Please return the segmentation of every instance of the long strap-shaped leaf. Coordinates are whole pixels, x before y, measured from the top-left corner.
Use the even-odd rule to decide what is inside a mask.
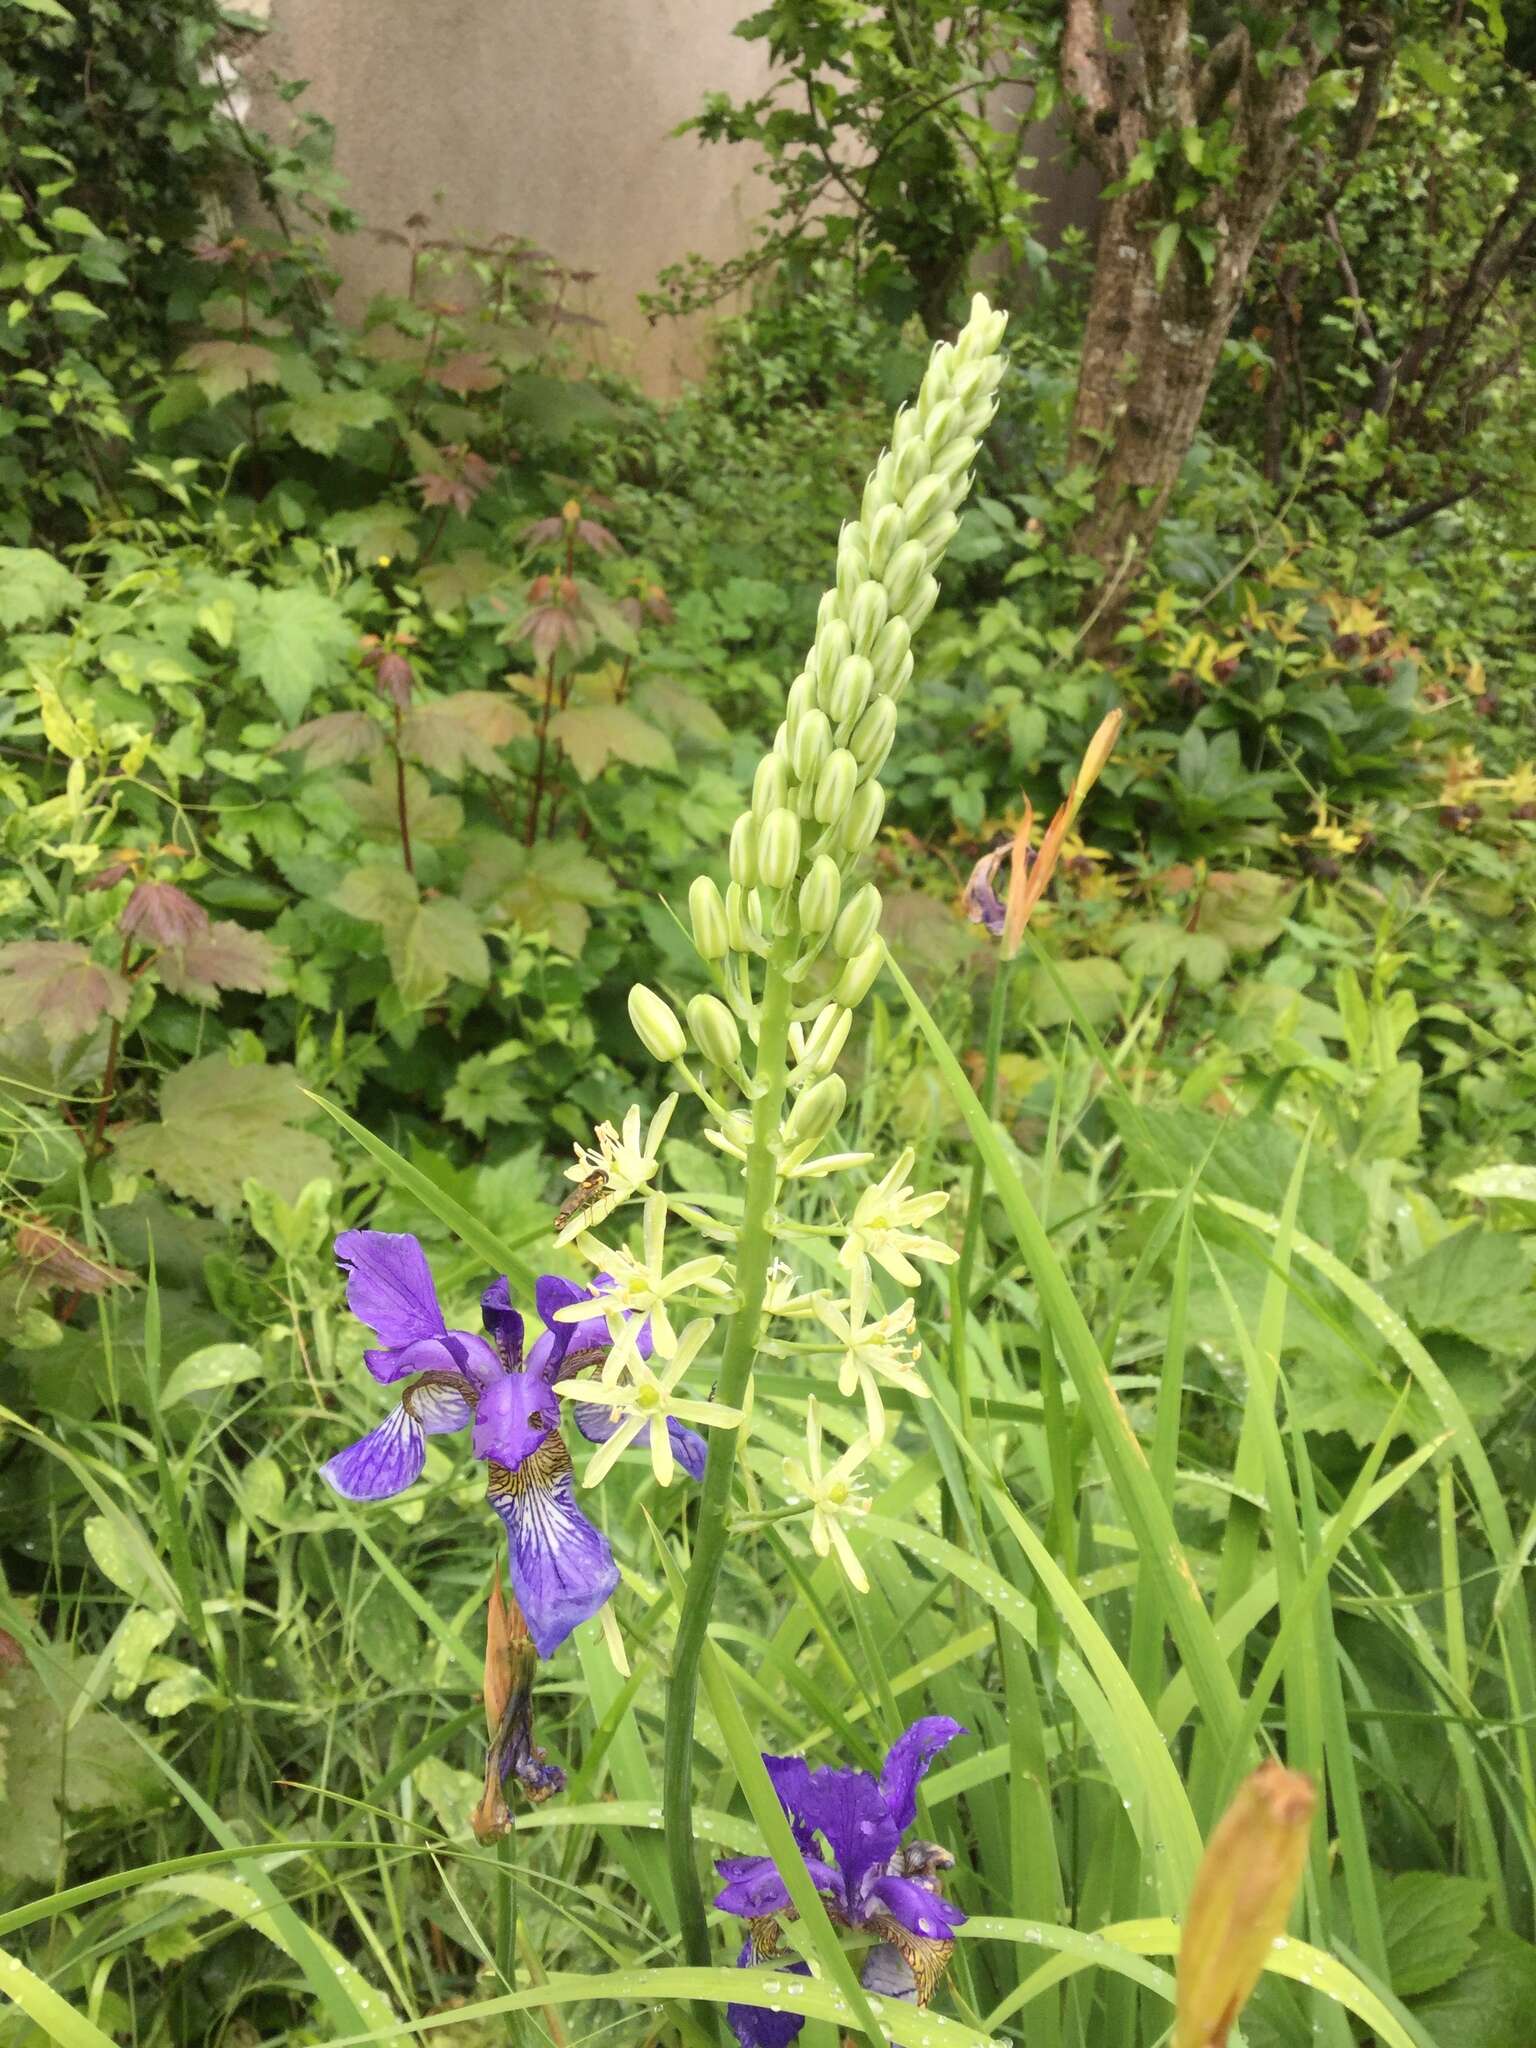
[[[1109,1378],[1107,1369],[1042,1222],[1000,1140],[941,1031],[904,974],[887,953],[887,965],[901,989],[982,1159],[1038,1290],[1042,1306],[1108,1472],[1119,1504],[1159,1587],[1169,1627],[1191,1678],[1202,1712],[1220,1747],[1229,1746],[1241,1713],[1237,1690],[1181,1547],[1171,1514]]]

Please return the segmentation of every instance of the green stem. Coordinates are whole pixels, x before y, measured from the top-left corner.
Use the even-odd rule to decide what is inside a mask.
[[[668,1690],[664,1743],[664,1800],[667,1852],[685,1958],[694,1967],[707,1967],[711,1958],[703,1902],[698,1886],[692,1807],[694,1724],[700,1662],[727,1540],[738,1440],[737,1431],[712,1430],[691,1558],[679,1619]],[[776,1191],[775,1145],[786,1086],[791,990],[785,974],[793,956],[794,940],[779,940],[770,955],[765,978],[755,1075],[756,1094],[745,1176],[743,1221],[737,1243],[736,1274],[740,1305],[731,1320],[722,1355],[717,1394],[722,1405],[741,1407],[750,1383],[773,1244],[772,1215]]]
[[[966,1308],[972,1297],[971,1278],[978,1248],[985,1183],[985,1164],[978,1152],[973,1164],[960,1257],[954,1269],[954,1313],[952,1323],[952,1375],[966,1432],[969,1438],[973,1418],[966,1333]],[[985,1052],[985,1069],[979,1099],[988,1118],[995,1115],[998,1071],[1007,1012],[1007,1000],[1014,960],[998,958],[992,987]]]

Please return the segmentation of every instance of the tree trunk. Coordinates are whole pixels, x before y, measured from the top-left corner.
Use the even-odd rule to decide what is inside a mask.
[[[1100,0],[1067,0],[1061,54],[1063,84],[1080,145],[1111,187],[1101,214],[1073,425],[1071,462],[1093,473],[1093,503],[1072,536],[1073,552],[1093,557],[1102,572],[1090,603],[1090,652],[1108,645],[1197,430],[1205,399],[1262,233],[1285,186],[1295,155],[1296,125],[1322,57],[1301,11],[1272,0],[1256,8],[1292,61],[1284,65],[1255,61],[1247,25],[1237,25],[1198,58],[1192,37],[1190,0],[1126,0],[1126,19],[1106,38]],[[1188,141],[1208,132],[1229,158],[1230,168],[1190,182],[1200,158]],[[1174,227],[1179,231],[1159,281],[1157,248]],[[1149,154],[1156,168],[1150,177],[1133,171]]]
[[[1215,255],[1208,281],[1196,251],[1186,243],[1177,249],[1160,286],[1155,276],[1155,222],[1143,190],[1109,201],[1101,218],[1073,424],[1070,463],[1094,471],[1094,503],[1073,534],[1072,549],[1098,561],[1102,576],[1093,602],[1103,625],[1111,624],[1134,581],[1193,441],[1219,356],[1237,308],[1265,217],[1231,223]]]

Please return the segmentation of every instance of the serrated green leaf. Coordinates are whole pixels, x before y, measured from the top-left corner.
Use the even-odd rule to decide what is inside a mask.
[[[555,714],[549,725],[550,736],[562,746],[583,781],[594,780],[612,760],[643,767],[669,769],[676,765],[672,747],[665,734],[622,705],[573,706]]]
[[[356,646],[357,632],[337,601],[311,586],[299,586],[260,590],[251,611],[238,625],[237,648],[241,669],[260,683],[288,726],[297,723],[312,693],[329,679],[339,678]]]
[[[1473,1956],[1476,1947],[1475,1932],[1483,1918],[1488,1898],[1488,1886],[1470,1878],[1423,1871],[1398,1874],[1377,1885],[1393,1990],[1401,1997],[1412,1997],[1438,1988],[1457,1974]]]
[[[308,450],[321,455],[335,454],[345,433],[375,426],[392,415],[394,408],[385,394],[373,389],[336,388],[309,397],[291,400],[272,408],[272,423]]]
[[[611,874],[575,840],[543,841],[530,848],[517,847],[503,839],[481,839],[475,845],[462,888],[466,902],[518,925],[530,935],[546,935],[553,946],[573,957],[580,954],[590,926],[589,909],[614,902],[617,893]]]
[[[323,1140],[294,1126],[312,1113],[291,1065],[235,1065],[223,1053],[196,1060],[168,1077],[161,1092],[160,1121],[125,1132],[117,1142],[117,1161],[128,1169],[152,1173],[173,1192],[231,1218],[241,1210],[243,1180],[254,1177],[289,1201],[297,1200],[306,1184],[334,1172],[332,1157]]]
[[[40,549],[0,547],[0,626],[9,631],[22,626],[47,627],[61,612],[84,603],[87,593],[85,584],[51,555]]]

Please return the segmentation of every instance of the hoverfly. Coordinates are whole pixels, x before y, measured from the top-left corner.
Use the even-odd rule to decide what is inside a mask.
[[[557,1239],[574,1222],[602,1201],[609,1188],[607,1173],[599,1168],[588,1175],[571,1191],[558,1208],[554,1220],[554,1233]]]

